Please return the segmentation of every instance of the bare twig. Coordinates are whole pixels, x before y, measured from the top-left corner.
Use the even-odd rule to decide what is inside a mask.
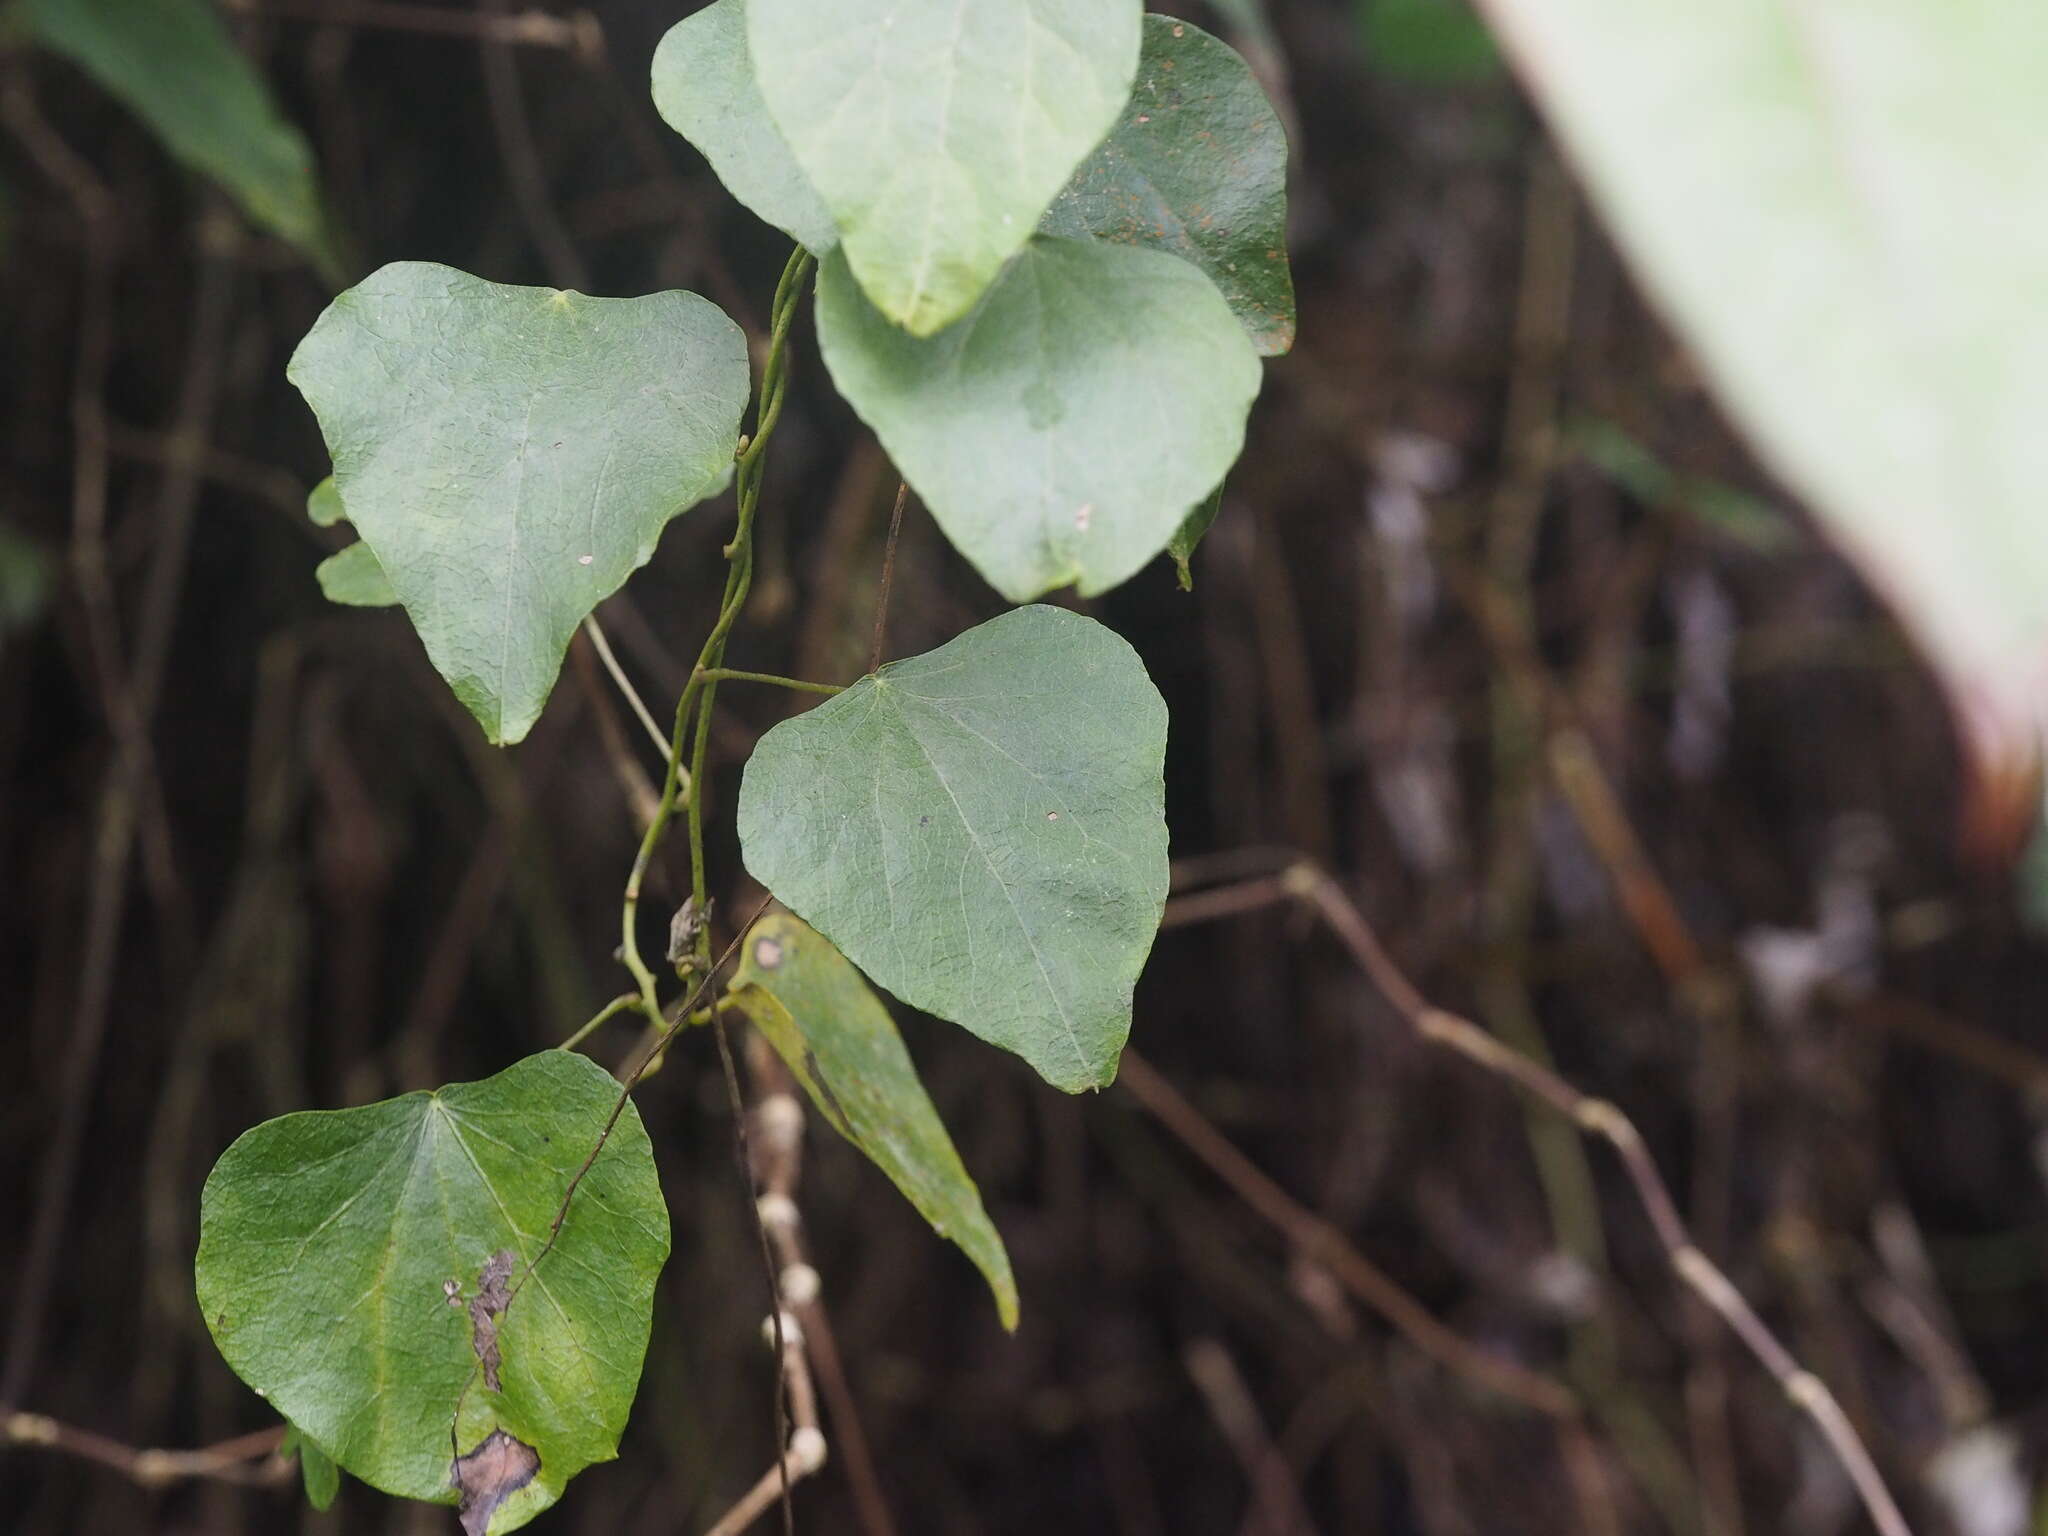
[[[1316,1529],[1303,1500],[1298,1483],[1260,1414],[1251,1389],[1225,1346],[1212,1336],[1190,1340],[1183,1352],[1183,1361],[1218,1428],[1244,1472],[1252,1490],[1252,1509],[1241,1527],[1246,1536],[1312,1536]]]
[[[208,1480],[247,1485],[276,1485],[290,1478],[293,1463],[278,1454],[286,1431],[281,1425],[194,1450],[135,1448],[89,1430],[66,1425],[38,1413],[14,1412],[0,1420],[0,1443],[22,1447],[43,1448],[98,1463],[151,1490],[187,1480]]]
[[[836,1445],[840,1451],[865,1536],[894,1536],[895,1530],[838,1349],[821,1288],[807,1258],[800,1206],[796,1203],[805,1115],[787,1068],[759,1032],[749,1035],[749,1076],[758,1094],[753,1114],[757,1180],[762,1191],[757,1207],[776,1251],[781,1299],[798,1321],[810,1362],[833,1417]]]
[[[1328,875],[1305,863],[1292,871],[1293,888],[1317,911],[1401,1018],[1422,1038],[1511,1083],[1576,1124],[1582,1132],[1608,1144],[1617,1155],[1674,1273],[1723,1321],[1772,1377],[1789,1403],[1806,1415],[1849,1477],[1874,1525],[1885,1536],[1910,1536],[1910,1530],[1855,1428],[1828,1387],[1795,1359],[1731,1281],[1696,1244],[1635,1125],[1613,1103],[1585,1094],[1555,1073],[1516,1052],[1470,1021],[1429,1004],[1392,960],[1365,919]]]
[[[1421,1304],[1362,1255],[1335,1227],[1296,1201],[1239,1151],[1135,1050],[1125,1048],[1117,1081],[1256,1213],[1287,1238],[1299,1255],[1327,1269],[1362,1303],[1385,1320],[1429,1358],[1480,1387],[1551,1418],[1575,1419],[1580,1409],[1574,1394],[1561,1384],[1475,1346],[1437,1320]]]
[[[625,673],[594,614],[585,617],[583,629],[605,669],[653,743],[658,755],[666,765],[670,750],[668,738]]]

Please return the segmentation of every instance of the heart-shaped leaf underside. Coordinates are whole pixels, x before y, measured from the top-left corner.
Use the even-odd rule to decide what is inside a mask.
[[[1201,270],[1215,283],[1263,356],[1280,355],[1290,350],[1296,332],[1295,302],[1286,249],[1287,141],[1281,120],[1242,56],[1194,25],[1161,14],[1146,17],[1136,86],[1116,126],[1052,202],[1039,227],[1047,234],[1141,245],[1178,255]]]
[[[1112,128],[1129,97],[1139,55],[1142,9],[1139,0],[841,0],[823,8],[811,0],[747,0],[748,45],[761,93],[796,163],[833,217],[851,272],[883,315],[918,336],[930,336],[966,314],[1025,241],[1067,178]]]
[[[1695,353],[1732,417],[1892,601],[1934,659],[1990,782],[2031,778],[2048,729],[2048,430],[2048,153],[2048,8],[2029,0],[1956,5],[1929,0],[1763,0],[1704,7],[1687,0],[1486,0],[1482,6],[1645,286]]]
[[[821,265],[817,304],[820,346],[836,386],[872,429],[958,549],[1012,602],[1023,602],[1072,583],[1086,596],[1116,586],[1164,549],[1191,509],[1219,483],[1241,450],[1247,414],[1262,381],[1259,357],[1213,284],[1190,264],[1155,250],[1036,237],[963,322],[927,340],[906,335],[866,301],[839,253]]]
[[[728,479],[751,383],[744,337],[714,304],[682,291],[622,300],[490,283],[447,267],[409,262],[389,265],[334,300],[296,350],[288,373],[320,418],[342,503],[419,631],[432,662],[495,743],[519,741],[537,719],[577,626],[649,558],[667,520],[721,488]]]
[[[789,913],[765,915],[748,933],[731,987],[733,999],[779,1054],[827,1121],[883,1171],[939,1235],[956,1243],[986,1277],[1005,1329],[1015,1329],[1018,1317],[1017,1291],[1007,1252],[919,1076],[892,1019],[858,970],[824,937]]]
[[[745,768],[737,817],[748,870],[890,993],[1021,1056],[1052,1085],[1072,1093],[1110,1083],[1130,1027],[1132,990],[1159,927],[1168,882],[1163,780],[1166,708],[1133,650],[1109,629],[1065,610],[1034,605],[999,616],[925,655],[892,664],[764,736]]]
[[[831,215],[793,158],[763,99],[748,52],[746,0],[718,0],[673,26],[655,51],[652,68],[652,96],[661,116],[705,157],[728,191],[746,207],[818,255],[831,249],[839,237]]]
[[[488,1529],[510,1531],[553,1502],[577,1470],[614,1455],[636,1388],[649,1334],[654,1283],[669,1248],[668,1223],[646,1134],[630,1103],[580,1184],[555,1247],[541,1258],[567,1185],[595,1146],[618,1097],[618,1084],[588,1057],[553,1051],[529,1057],[491,1078],[344,1110],[289,1114],[248,1131],[222,1155],[203,1191],[196,1291],[206,1322],[230,1367],[345,1470],[390,1494],[455,1504],[451,1444],[467,1456],[484,1445],[524,1447],[499,1463],[539,1462],[517,1486],[504,1485]]]

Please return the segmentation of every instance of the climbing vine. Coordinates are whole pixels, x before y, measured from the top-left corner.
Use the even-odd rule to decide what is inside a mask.
[[[1130,646],[1089,617],[1035,601],[1069,586],[1090,597],[1168,555],[1186,576],[1270,357],[1291,345],[1296,319],[1284,243],[1287,146],[1279,120],[1242,58],[1198,28],[1123,0],[718,0],[672,29],[653,61],[654,102],[743,204],[796,242],[774,290],[756,374],[741,327],[693,293],[614,298],[504,285],[430,263],[389,264],[336,297],[298,347],[288,374],[316,415],[334,465],[307,512],[360,537],[318,570],[333,601],[403,607],[434,666],[492,743],[517,744],[542,714],[571,640],[651,556],[669,521],[733,489],[724,594],[672,713],[661,789],[622,891],[620,960],[630,985],[564,1047],[514,1062],[488,1080],[257,1125],[224,1153],[203,1191],[197,1292],[221,1354],[288,1422],[315,1503],[333,1498],[339,1469],[395,1495],[456,1505],[470,1536],[515,1529],[560,1497],[577,1470],[614,1455],[638,1382],[669,1223],[631,1088],[679,1039],[739,1019],[760,1032],[813,1102],[985,1276],[1005,1327],[1020,1310],[1008,1256],[875,988],[1011,1052],[1070,1093],[1112,1082],[1167,891],[1163,703]],[[846,681],[775,678],[740,667],[759,513],[807,301],[825,369],[959,552],[1016,608],[938,648]],[[710,731],[725,683],[780,683],[824,700],[765,734],[745,767],[736,814],[744,867],[778,902],[725,932],[704,850]],[[658,964],[642,946],[650,872],[680,832],[690,881]],[[623,1084],[573,1049],[603,1020],[640,1015],[649,1041]]]

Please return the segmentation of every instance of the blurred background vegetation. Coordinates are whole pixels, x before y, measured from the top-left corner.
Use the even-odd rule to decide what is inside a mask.
[[[2009,835],[1975,835],[1941,696],[1889,619],[1725,427],[1688,356],[1652,318],[1476,21],[1444,0],[1220,0],[1190,9],[1249,56],[1293,128],[1300,345],[1275,365],[1188,594],[1167,562],[1090,607],[1136,645],[1172,707],[1168,818],[1190,887],[1299,852],[1333,870],[1424,988],[1633,1114],[1709,1250],[1839,1395],[1922,1532],[2023,1536],[2048,1426],[2047,1056],[2035,1054],[2048,975]],[[199,1184],[226,1142],[259,1118],[481,1076],[566,1034],[612,992],[617,894],[636,836],[618,765],[637,737],[584,646],[528,744],[494,752],[436,679],[401,615],[327,605],[312,570],[342,539],[303,512],[326,458],[283,362],[340,280],[397,257],[610,295],[693,288],[758,332],[784,252],[654,115],[644,84],[652,47],[688,4],[600,0],[584,11],[400,0],[242,0],[224,14],[281,113],[256,170],[208,159],[243,101],[174,25],[111,66],[62,0],[31,0],[0,20],[0,1008],[14,1058],[0,1097],[0,1414],[35,1413],[124,1447],[199,1447],[275,1423],[216,1356],[190,1294]],[[1487,1081],[1419,1052],[1328,937],[1284,906],[1214,920],[1180,906],[1140,988],[1134,1046],[1197,1112],[1171,1124],[1129,1086],[1070,1100],[960,1033],[906,1016],[905,1033],[1018,1264],[1026,1321],[1004,1337],[976,1277],[857,1156],[814,1128],[801,1195],[872,1477],[830,1404],[835,1461],[796,1501],[810,1532],[1844,1534],[1863,1527],[1843,1475],[1740,1348],[1680,1295],[1613,1167]],[[638,1408],[618,1462],[585,1474],[535,1532],[695,1531],[755,1478],[773,1446],[763,1284],[715,1064],[699,1050],[642,1092],[677,1232]],[[740,665],[835,680],[863,669],[896,477],[820,376],[806,328],[774,462]],[[13,1532],[431,1532],[452,1522],[352,1485],[320,1516],[290,1482],[166,1484],[38,1446],[0,1445],[0,1525]],[[1587,1414],[1564,1427],[1451,1368],[1218,1181],[1182,1137],[1225,1137],[1474,1350],[1569,1385]],[[687,515],[603,620],[644,694],[672,700],[718,593],[727,506]],[[923,651],[1001,608],[912,504],[898,558],[890,650]],[[714,853],[728,913],[748,899],[729,825],[734,769],[785,701],[728,689]]]

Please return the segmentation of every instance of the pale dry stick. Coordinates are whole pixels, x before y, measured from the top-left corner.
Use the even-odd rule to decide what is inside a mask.
[[[570,658],[583,691],[591,705],[599,732],[600,744],[624,797],[637,830],[643,834],[658,812],[659,795],[634,752],[601,675],[594,648],[584,636],[570,647]]]
[[[192,1451],[132,1447],[95,1432],[66,1425],[39,1413],[15,1412],[0,1420],[0,1444],[49,1450],[87,1460],[117,1472],[142,1487],[156,1490],[182,1481],[207,1480],[258,1486],[278,1485],[291,1476],[291,1461],[278,1454],[286,1431],[282,1424]]]
[[[762,1035],[755,1031],[749,1035],[749,1079],[761,1092],[753,1111],[758,1181],[762,1191],[756,1207],[780,1266],[778,1289],[783,1304],[796,1316],[815,1377],[831,1411],[857,1513],[867,1536],[895,1536],[895,1529],[840,1356],[815,1269],[809,1263],[796,1194],[801,1172],[802,1140],[806,1116],[787,1068]]]
[[[670,751],[668,736],[660,727],[620,664],[594,613],[584,618],[583,628],[603,666],[625,699],[653,743],[658,756],[666,766]],[[686,795],[689,789],[686,776],[678,791]]]
[[[769,1470],[706,1532],[704,1536],[739,1536],[781,1499],[786,1509],[789,1486],[817,1472],[826,1463],[826,1441],[817,1424],[816,1403],[804,1351],[801,1328],[793,1315],[777,1312],[777,1329],[783,1340],[783,1375],[790,1396],[793,1424],[786,1449]]]
[[[1524,1090],[1615,1151],[1673,1271],[1727,1325],[1776,1382],[1786,1399],[1809,1418],[1848,1476],[1881,1536],[1911,1536],[1911,1531],[1856,1429],[1824,1382],[1796,1360],[1730,1280],[1695,1243],[1637,1128],[1615,1104],[1583,1093],[1557,1074],[1516,1052],[1472,1022],[1429,1003],[1398,968],[1362,915],[1325,872],[1303,863],[1289,872],[1293,892],[1310,903],[1389,1003],[1419,1037]]]

